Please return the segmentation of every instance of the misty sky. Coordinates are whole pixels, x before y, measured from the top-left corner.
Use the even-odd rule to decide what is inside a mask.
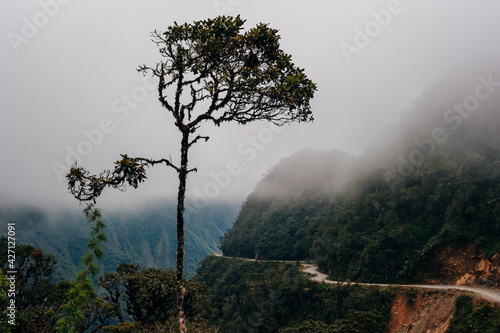
[[[358,155],[380,135],[386,125],[396,122],[402,110],[410,108],[414,99],[450,71],[500,58],[500,2],[496,0],[383,0],[291,1],[229,0],[147,1],[113,0],[102,1],[54,0],[29,1],[3,0],[0,6],[1,48],[0,131],[0,204],[15,204],[78,207],[77,202],[67,192],[63,176],[77,157],[80,165],[95,173],[112,166],[121,153],[137,156],[160,158],[170,156],[176,163],[179,149],[179,136],[170,116],[159,104],[152,79],[147,80],[135,70],[141,64],[154,65],[159,58],[157,48],[149,39],[150,30],[163,30],[176,21],[180,23],[215,17],[219,14],[240,15],[247,20],[246,29],[264,21],[280,31],[282,47],[319,87],[312,103],[315,123],[293,124],[277,130],[263,122],[242,126],[226,124],[217,129],[207,125],[201,133],[211,135],[210,141],[199,144],[191,150],[190,166],[200,170],[188,178],[189,198],[202,205],[220,199],[243,201],[265,172],[282,158],[304,148],[339,149]],[[126,207],[175,196],[177,184],[175,171],[162,166],[149,170],[148,181],[137,190],[107,190],[100,201],[104,207]]]

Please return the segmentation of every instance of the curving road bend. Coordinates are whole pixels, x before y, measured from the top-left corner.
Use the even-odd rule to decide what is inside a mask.
[[[405,285],[401,284],[388,284],[370,283],[348,282],[335,281],[329,280],[327,275],[318,271],[318,267],[313,264],[309,264],[304,262],[300,262],[303,267],[304,267],[303,272],[311,274],[310,281],[321,282],[332,284],[356,284],[368,286],[374,286],[385,287],[389,286],[396,287],[406,287],[421,288],[443,290],[451,290],[449,289],[468,291],[479,295],[485,299],[493,302],[500,303],[500,290],[496,289],[492,289],[470,286],[440,285],[429,285],[409,284]],[[250,261],[257,261],[254,259],[245,258],[227,257],[218,253],[213,253],[214,256],[235,259]],[[298,262],[296,261],[272,260],[259,260],[259,262]]]
[[[356,284],[370,286],[378,286],[382,287],[391,286],[421,288],[444,290],[448,290],[451,289],[468,291],[477,294],[486,299],[493,302],[500,303],[500,290],[481,288],[482,287],[465,286],[443,285],[426,285],[412,284],[408,285],[394,284],[363,283],[353,282],[342,282],[329,280],[327,275],[318,271],[318,267],[312,264],[301,263],[304,268],[303,271],[312,275],[310,279],[316,282],[322,282],[332,284],[349,284],[347,283]]]

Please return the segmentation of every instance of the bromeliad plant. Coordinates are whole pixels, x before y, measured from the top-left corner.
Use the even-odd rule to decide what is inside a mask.
[[[153,31],[151,40],[158,46],[161,60],[153,67],[142,65],[137,70],[145,75],[149,74],[158,79],[158,94],[161,105],[172,115],[175,125],[180,133],[180,160],[175,164],[170,158],[150,159],[125,155],[116,163],[113,171],[107,170],[96,176],[75,165],[67,176],[70,192],[80,201],[94,202],[106,186],[123,190],[128,185],[135,188],[146,179],[146,167],[163,164],[174,169],[178,175],[177,214],[177,258],[176,262],[177,304],[180,332],[186,332],[184,301],[185,294],[184,281],[184,219],[186,184],[188,174],[197,170],[188,166],[189,149],[201,140],[206,141],[210,138],[199,133],[202,124],[209,122],[217,127],[226,122],[242,124],[264,119],[279,126],[292,122],[308,122],[313,120],[310,104],[317,86],[305,75],[303,70],[292,63],[291,56],[280,49],[278,31],[262,23],[247,31],[243,31],[244,20],[239,17],[223,17],[170,26],[165,32]]]

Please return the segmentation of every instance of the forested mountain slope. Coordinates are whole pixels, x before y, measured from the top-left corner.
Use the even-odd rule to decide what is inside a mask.
[[[490,258],[500,250],[500,100],[499,75],[484,74],[466,79],[452,76],[431,88],[416,101],[413,110],[404,113],[398,123],[384,131],[384,137],[367,149],[363,156],[355,158],[339,151],[317,151],[305,150],[283,160],[266,175],[245,202],[234,225],[223,238],[221,249],[225,255],[255,258],[300,260],[310,258],[317,260],[321,269],[329,273],[332,279],[345,279],[380,282],[414,282],[418,273],[446,247],[461,248],[473,245]],[[442,273],[438,271],[425,271],[427,277],[438,276]]]
[[[120,262],[125,262],[140,265],[144,267],[155,267],[163,269],[175,266],[176,240],[176,208],[174,203],[167,205],[157,205],[128,212],[104,212],[103,217],[107,227],[104,232],[109,238],[104,244],[105,257],[102,262],[101,273],[114,271]],[[0,208],[1,228],[7,228],[7,222],[16,222],[16,235],[18,244],[29,244],[40,248],[46,253],[54,254],[58,261],[57,269],[54,276],[58,280],[62,279],[73,280],[77,270],[81,269],[80,265],[89,235],[89,229],[82,212],[46,211],[34,208],[10,208]],[[215,204],[203,210],[186,210],[186,256],[185,263],[188,276],[192,276],[201,259],[216,250],[220,236],[226,231],[234,220],[240,205],[234,204]],[[6,230],[0,229],[6,235]]]

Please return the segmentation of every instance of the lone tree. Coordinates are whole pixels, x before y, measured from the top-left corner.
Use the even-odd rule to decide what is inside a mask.
[[[186,181],[188,174],[197,170],[188,168],[189,149],[201,140],[207,141],[209,137],[199,134],[200,126],[207,122],[220,126],[223,122],[235,122],[242,124],[259,120],[267,120],[279,126],[292,122],[308,122],[313,120],[310,103],[317,86],[305,75],[303,70],[292,63],[291,57],[280,49],[278,31],[262,23],[247,31],[243,31],[244,20],[239,17],[221,17],[179,25],[175,23],[164,32],[152,31],[152,40],[158,47],[162,60],[153,67],[142,65],[137,70],[145,75],[150,74],[158,79],[158,91],[160,104],[171,114],[181,135],[180,154],[180,163],[176,164],[169,158],[154,159],[121,155],[122,159],[115,162],[114,170],[106,170],[97,175],[91,175],[87,170],[74,166],[67,176],[70,191],[80,202],[95,200],[106,186],[124,190],[127,185],[135,188],[146,179],[146,167],[163,164],[174,169],[178,174],[179,183],[177,201],[177,231],[176,290],[180,332],[186,332],[184,305],[184,220]]]

